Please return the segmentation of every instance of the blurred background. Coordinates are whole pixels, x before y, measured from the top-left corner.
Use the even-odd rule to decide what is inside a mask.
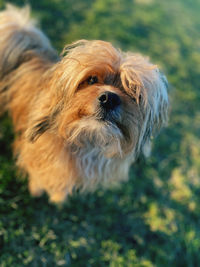
[[[8,2],[21,6],[27,3],[31,4],[33,16],[38,19],[40,27],[49,37],[60,53],[64,45],[81,38],[106,40],[125,51],[129,50],[142,53],[149,56],[153,62],[157,63],[166,75],[170,84],[170,100],[171,104],[169,124],[155,141],[151,157],[147,159],[141,159],[130,169],[130,181],[122,184],[118,189],[100,190],[94,193],[82,196],[76,194],[70,198],[64,206],[59,208],[49,204],[46,196],[39,199],[32,199],[27,190],[27,182],[16,178],[17,173],[14,163],[11,150],[13,135],[10,121],[6,114],[0,121],[0,267],[20,266],[140,266],[148,267],[155,266],[200,266],[200,125],[200,90],[199,86],[200,70],[200,2],[196,0],[46,0],[35,1],[12,0]],[[3,9],[7,1],[0,0],[0,8]]]

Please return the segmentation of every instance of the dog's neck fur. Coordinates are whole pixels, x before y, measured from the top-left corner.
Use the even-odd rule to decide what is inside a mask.
[[[70,156],[75,162],[76,169],[75,171],[76,175],[78,170],[80,177],[80,183],[81,191],[87,191],[87,190],[91,191],[95,190],[98,186],[100,184],[105,186],[108,185],[108,181],[109,179],[109,185],[117,183],[120,180],[128,180],[128,171],[130,166],[133,161],[133,156],[131,153],[122,158],[119,154],[114,157],[106,157],[101,148],[97,147],[92,148],[88,146],[80,147],[76,147],[70,148]]]

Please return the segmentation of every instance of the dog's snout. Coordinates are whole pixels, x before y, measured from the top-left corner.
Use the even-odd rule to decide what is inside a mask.
[[[98,99],[101,106],[102,107],[107,110],[113,110],[118,107],[121,103],[120,97],[116,94],[112,92],[107,91],[103,93],[99,96],[99,98]]]

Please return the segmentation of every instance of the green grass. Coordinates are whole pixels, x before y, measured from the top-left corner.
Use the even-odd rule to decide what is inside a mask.
[[[200,66],[199,16],[200,6],[198,0],[176,0],[172,1],[146,0],[94,0],[79,1],[65,0],[48,0],[34,1],[30,0],[34,15],[40,20],[42,28],[50,36],[53,43],[60,51],[65,44],[81,38],[108,40],[126,50],[139,51],[148,55],[163,68],[171,85],[170,93],[171,103],[170,118],[168,128],[164,129],[155,141],[152,156],[148,159],[139,159],[131,168],[129,182],[121,184],[118,188],[107,190],[100,189],[93,194],[81,195],[77,193],[70,197],[63,207],[57,207],[49,203],[46,195],[36,200],[30,196],[27,189],[27,181],[17,178],[17,172],[11,150],[13,139],[11,123],[7,115],[1,118],[0,123],[0,267],[20,266],[125,266],[147,267],[154,266],[196,267],[200,265],[200,140],[200,92],[199,88]],[[9,1],[21,5],[28,2],[23,0]],[[4,5],[5,1],[0,0],[0,8]]]

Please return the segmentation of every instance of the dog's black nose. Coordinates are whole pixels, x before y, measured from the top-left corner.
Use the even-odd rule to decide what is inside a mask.
[[[107,91],[103,93],[99,96],[99,98],[98,99],[101,106],[102,107],[107,110],[113,110],[118,107],[121,103],[120,97],[117,94]]]

